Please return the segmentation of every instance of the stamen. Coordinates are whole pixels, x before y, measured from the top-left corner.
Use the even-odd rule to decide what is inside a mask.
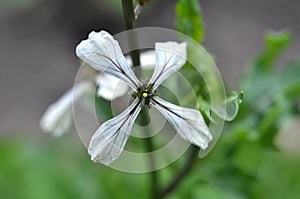
[[[142,95],[144,98],[148,97],[148,94],[145,92],[144,91]]]

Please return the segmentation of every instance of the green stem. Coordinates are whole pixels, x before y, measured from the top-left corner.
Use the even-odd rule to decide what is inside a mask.
[[[151,170],[150,175],[151,173],[151,184],[150,191],[151,189],[150,198],[153,199],[157,199],[159,187],[158,184],[158,177],[157,172],[155,169],[155,162],[153,154],[151,152],[155,151],[154,150],[153,144],[151,136],[151,132],[150,132],[148,127],[145,128],[145,133],[147,138],[145,138],[145,143],[146,149],[149,155],[149,169]],[[148,109],[146,106],[141,112],[141,117],[142,125],[146,126],[149,122],[149,114]]]
[[[175,188],[179,186],[182,181],[186,176],[192,168],[193,164],[195,161],[196,160],[199,149],[199,148],[193,145],[192,144],[189,150],[189,155],[187,160],[181,169],[177,174],[166,187],[159,192],[157,196],[159,196],[156,198],[163,198],[171,193]]]
[[[138,45],[136,32],[133,29],[135,28],[136,24],[134,13],[133,3],[132,0],[122,0],[123,13],[126,27],[127,30],[132,30],[131,34],[127,34],[128,40],[128,45],[129,49],[135,49],[130,52],[131,60],[132,58],[133,67],[135,67],[140,65],[140,54]],[[158,191],[158,180],[157,171],[155,171],[155,163],[154,159],[152,155],[150,155],[149,162],[150,167],[151,171],[150,173],[151,177],[151,199],[157,199]],[[147,138],[145,139],[146,143],[147,150],[150,154],[153,150],[153,145],[151,137],[149,135],[149,131],[146,127],[146,132]],[[145,111],[140,112],[142,120],[144,123],[146,126],[146,122],[149,119],[147,113],[149,112]]]
[[[132,0],[122,0],[123,13],[124,17],[125,25],[127,30],[131,30],[135,28],[136,26],[136,20],[135,20],[133,4]],[[129,49],[136,49],[131,51],[130,52],[130,56],[132,60],[133,66],[134,67],[135,67],[140,65],[140,53],[137,40],[137,36],[135,32],[136,31],[134,31],[129,34],[128,35],[128,44]]]
[[[148,153],[150,153],[149,159],[149,163],[151,171],[150,173],[151,177],[151,192],[150,199],[159,199],[163,198],[169,194],[181,183],[183,179],[188,173],[190,171],[197,156],[198,148],[194,146],[191,146],[189,156],[182,168],[170,183],[163,189],[159,190],[158,177],[157,172],[155,169],[155,162],[154,158],[151,154],[154,150],[153,144],[150,135],[149,129],[146,127],[146,132],[147,138],[145,139],[145,143]],[[123,13],[126,27],[127,30],[133,30],[132,34],[128,34],[128,45],[129,49],[136,49],[130,52],[131,60],[132,58],[133,67],[140,66],[140,54],[137,40],[137,36],[133,29],[135,28],[136,24],[134,13],[133,4],[132,0],[122,0]],[[147,125],[148,115],[148,111],[145,110],[140,112],[143,125]]]

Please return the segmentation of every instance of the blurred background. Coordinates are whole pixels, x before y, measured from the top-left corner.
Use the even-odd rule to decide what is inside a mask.
[[[0,28],[1,32],[0,43],[1,74],[0,83],[1,96],[0,111],[0,131],[2,135],[16,133],[21,128],[23,132],[39,134],[38,121],[46,107],[56,99],[73,84],[75,75],[79,67],[79,63],[74,50],[76,45],[92,30],[107,30],[114,34],[125,30],[122,14],[121,1],[117,0],[105,1],[88,0],[84,1],[60,0],[0,0]],[[263,50],[263,35],[266,30],[280,30],[285,29],[290,30],[293,36],[293,42],[286,52],[280,57],[282,62],[296,58],[300,51],[300,14],[297,10],[300,3],[296,0],[275,0],[263,1],[229,0],[225,1],[203,0],[201,4],[206,30],[205,45],[210,52],[215,55],[217,64],[230,90],[238,88],[237,83],[251,60]],[[139,27],[153,26],[157,27],[174,28],[174,12],[176,1],[170,0],[164,0],[164,3],[153,0],[150,5],[144,8],[138,22]]]
[[[90,31],[103,29],[115,34],[125,30],[120,0],[87,0],[83,1],[69,0],[0,0],[0,52],[1,68],[0,89],[1,93],[0,108],[0,198],[111,198],[106,194],[115,187],[113,182],[100,182],[101,174],[98,173],[99,167],[89,162],[89,158],[75,133],[61,139],[54,140],[48,135],[42,133],[38,125],[40,118],[48,106],[72,86],[78,68],[80,64],[75,54],[75,47]],[[268,30],[287,30],[291,32],[293,40],[285,52],[280,56],[275,68],[279,69],[287,61],[299,58],[300,46],[300,0],[225,0],[221,1],[213,0],[201,0],[202,13],[206,31],[204,45],[215,57],[217,65],[229,90],[237,90],[241,89],[238,83],[246,73],[253,59],[263,51],[264,47],[263,34]],[[175,0],[153,0],[150,4],[144,7],[138,21],[138,27],[156,26],[174,29],[175,19]],[[126,181],[116,186],[134,190],[135,184],[131,181]],[[117,172],[101,167],[101,172],[109,170],[112,174],[111,178],[117,181],[121,178]],[[292,127],[288,127],[299,133],[299,122],[294,122]],[[291,142],[299,143],[299,136],[291,138]],[[142,175],[134,178],[141,181],[146,177]],[[285,170],[291,167],[279,167],[274,173],[281,169]],[[297,169],[299,164],[291,163],[292,167]],[[80,195],[73,193],[74,189],[80,190]],[[239,194],[234,198],[243,198]],[[120,196],[127,194],[120,191]],[[67,170],[64,176],[60,174]],[[141,185],[141,190],[146,189]],[[72,159],[66,162],[66,158]],[[97,173],[97,179],[93,176]],[[78,152],[76,157],[74,151]],[[209,188],[204,189],[209,192]]]

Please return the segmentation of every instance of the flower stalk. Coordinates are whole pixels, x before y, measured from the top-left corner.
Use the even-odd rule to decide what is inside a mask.
[[[154,150],[152,139],[150,136],[150,133],[149,128],[145,128],[145,132],[146,136],[145,141],[145,146],[148,153],[149,151],[149,169],[151,170],[150,175],[151,175],[150,190],[151,193],[150,196],[151,199],[157,199],[159,189],[158,182],[158,177],[157,172],[155,168],[155,162],[154,157],[151,152],[155,151]],[[147,120],[149,120],[149,118],[147,114],[149,114],[148,107],[144,107],[146,108],[142,111],[141,112],[141,120],[142,120],[144,125],[147,125]]]
[[[133,4],[132,0],[122,0],[123,13],[125,24],[127,30],[131,30],[135,28],[136,26],[136,22],[135,17]],[[132,58],[133,67],[139,66],[140,64],[140,56],[139,58],[140,52],[138,47],[137,36],[134,31],[133,34],[127,34],[128,40],[129,49],[137,49],[132,51],[131,50],[130,54],[131,60]]]
[[[168,195],[174,190],[178,187],[184,178],[184,177],[188,175],[188,174],[192,168],[197,157],[197,154],[199,150],[196,146],[192,145],[191,145],[189,149],[189,155],[185,163],[181,169],[178,173],[169,183],[166,187],[160,190],[157,196],[157,198],[163,198]]]
[[[136,19],[135,17],[133,4],[132,0],[122,0],[123,14],[126,27],[127,30],[131,30],[135,28],[136,26]],[[150,198],[152,199],[156,199],[158,195],[158,188],[159,190],[157,172],[155,169],[155,162],[153,156],[150,155],[149,161],[151,172],[150,171],[151,179],[151,188],[150,193],[151,191]],[[128,44],[130,49],[137,49],[130,52],[131,60],[132,58],[133,67],[139,66],[140,64],[140,53],[138,49],[137,36],[135,33],[128,35]],[[153,150],[153,145],[151,137],[146,136],[148,137],[145,140],[146,149],[150,154]],[[146,125],[148,118],[148,111],[142,111],[141,114],[141,118],[145,123]],[[148,128],[146,128],[147,133],[146,131],[145,133],[149,135],[150,133]]]
[[[157,171],[155,169],[155,162],[154,157],[150,155],[149,162],[150,167],[151,171],[150,173],[151,177],[150,199],[164,198],[177,188],[178,186],[187,175],[192,168],[194,162],[197,156],[198,150],[197,146],[191,145],[189,151],[189,155],[185,163],[176,176],[163,188],[159,187]],[[134,9],[133,5],[132,0],[122,0],[123,13],[127,31],[135,28],[136,24],[136,18],[134,13]],[[129,34],[132,36],[128,36],[128,44],[131,49],[138,49],[137,41],[137,34]],[[139,52],[138,50],[134,50],[136,51],[131,51],[130,55],[133,63],[133,67],[140,65]],[[151,153],[153,150],[153,145],[151,137],[147,136],[145,140],[145,144],[147,152]],[[145,111],[141,111],[141,119],[142,119],[141,123],[147,125],[148,115],[148,111],[143,110]],[[149,135],[149,131],[147,127],[145,134]]]

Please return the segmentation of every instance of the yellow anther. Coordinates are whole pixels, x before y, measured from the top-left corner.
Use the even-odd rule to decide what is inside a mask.
[[[142,96],[145,98],[149,95],[148,94],[144,92],[143,92]]]

